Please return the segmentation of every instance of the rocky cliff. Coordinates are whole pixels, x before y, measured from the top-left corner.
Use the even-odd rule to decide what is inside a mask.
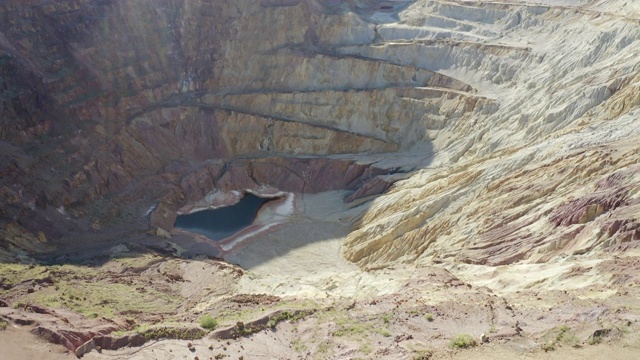
[[[274,189],[302,194],[332,190],[353,190],[347,200],[371,200],[355,221],[342,249],[345,257],[363,267],[387,265],[398,261],[415,262],[449,261],[497,265],[519,262],[539,262],[600,250],[621,251],[635,246],[640,237],[638,190],[638,117],[640,113],[639,11],[636,5],[622,1],[507,2],[445,1],[385,1],[273,0],[251,1],[160,0],[148,1],[31,0],[0,3],[0,175],[1,250],[6,258],[15,257],[16,246],[30,253],[86,236],[105,239],[138,234],[156,226],[170,231],[177,211],[215,191]]]

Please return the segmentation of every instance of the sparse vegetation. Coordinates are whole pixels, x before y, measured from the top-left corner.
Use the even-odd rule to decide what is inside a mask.
[[[591,345],[596,345],[602,342],[602,337],[600,336],[594,336],[590,338],[589,337],[588,344]]]
[[[563,325],[548,333],[544,338],[544,342],[541,348],[545,351],[551,351],[555,350],[558,346],[562,345],[574,347],[579,347],[579,340],[571,330],[571,328],[565,325]]]
[[[390,337],[392,336],[391,332],[386,329],[375,329],[374,331],[385,337]]]
[[[454,337],[451,342],[449,346],[454,349],[464,349],[476,346],[478,344],[477,343],[474,337],[468,334],[459,334]]]
[[[65,308],[92,318],[104,317],[109,318],[130,313],[161,314],[169,314],[174,312],[179,299],[165,292],[159,291],[150,286],[145,286],[127,279],[123,274],[129,272],[137,274],[158,259],[151,256],[142,256],[134,258],[113,259],[102,266],[68,265],[46,265],[0,264],[0,277],[5,285],[4,290],[0,289],[0,295],[14,291],[14,287],[27,284],[31,287],[38,287],[38,291],[29,291],[14,302],[13,307],[19,307],[30,304],[51,308]]]
[[[8,326],[8,322],[4,321],[5,320],[0,320],[0,331],[6,330],[6,329]]]
[[[546,352],[550,351],[554,351],[556,347],[555,346],[556,344],[552,341],[547,341],[541,346],[542,350],[543,350]]]
[[[270,328],[276,328],[277,324],[283,321],[291,321],[293,322],[303,318],[309,314],[305,311],[289,312],[291,311],[283,311],[276,314],[270,318],[266,326]]]
[[[427,313],[425,317],[427,321],[432,322],[434,319],[434,315],[430,313]]]
[[[365,342],[360,346],[360,350],[363,354],[368,355],[372,352],[371,344],[369,342]]]
[[[242,322],[237,322],[236,325],[236,329],[234,330],[235,336],[247,336],[257,332],[265,328],[261,326],[258,326],[246,325]]]
[[[365,325],[359,323],[357,324],[345,324],[339,325],[338,329],[332,334],[335,336],[342,337],[347,336],[351,336],[365,333],[367,329]]]
[[[165,326],[156,326],[152,327],[142,327],[135,330],[142,335],[148,340],[167,339],[190,340],[194,340],[203,338],[208,333],[202,329],[192,328],[177,327]]]
[[[327,341],[326,341],[319,343],[316,352],[314,355],[315,360],[316,359],[323,359],[328,358],[331,351],[332,350],[331,343]]]
[[[433,352],[428,350],[419,350],[421,351],[416,351],[416,352],[412,358],[412,360],[429,360],[432,358],[433,354]]]
[[[213,330],[218,326],[218,322],[209,314],[206,314],[200,318],[200,326],[205,329],[209,330]]]
[[[384,314],[382,318],[384,324],[388,325],[389,324],[392,317],[392,315],[390,314]]]
[[[300,353],[306,351],[308,348],[306,344],[299,338],[296,338],[291,344],[292,347],[295,351]]]

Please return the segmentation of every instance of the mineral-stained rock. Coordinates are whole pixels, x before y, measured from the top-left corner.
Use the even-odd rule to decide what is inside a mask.
[[[26,189],[10,202],[20,208],[34,201],[39,206],[33,213],[4,206],[2,219],[13,218],[31,232],[56,240],[78,231],[88,219],[90,231],[107,232],[115,226],[145,227],[127,215],[150,201],[163,202],[158,208],[165,221],[151,220],[167,230],[175,213],[162,215],[168,201],[172,211],[215,190],[245,190],[266,185],[281,187],[283,191],[317,192],[329,189],[360,189],[351,199],[383,192],[389,187],[378,179],[363,188],[356,185],[386,171],[378,167],[368,176],[359,166],[344,168],[361,154],[390,153],[428,139],[422,122],[467,118],[494,101],[473,94],[473,88],[465,82],[428,69],[363,58],[337,55],[334,47],[369,44],[376,41],[376,30],[368,18],[374,11],[392,12],[402,9],[395,4],[381,9],[379,2],[332,4],[313,1],[219,2],[197,1],[147,1],[97,2],[76,0],[48,4],[10,1],[1,6],[0,66],[3,106],[2,147],[11,147],[0,186],[8,189],[19,183]],[[196,182],[186,179],[212,161],[227,165]],[[67,219],[49,223],[55,208]],[[30,149],[30,166],[24,166],[23,149]],[[350,156],[348,160],[330,158],[338,154]],[[190,164],[176,171],[176,161]]]
[[[580,7],[501,2],[272,0],[266,1],[143,0],[107,1],[74,0],[53,2],[9,0],[0,7],[0,233],[12,235],[0,238],[0,259],[15,259],[19,251],[42,252],[85,233],[105,238],[147,233],[151,229],[171,230],[178,210],[194,209],[210,194],[276,189],[280,191],[314,193],[331,190],[352,190],[345,200],[369,199],[342,248],[346,258],[364,267],[380,267],[395,262],[457,261],[491,265],[547,261],[559,257],[607,249],[614,251],[638,240],[638,110],[638,13],[633,2],[608,1],[609,9],[597,2],[582,2]],[[47,243],[26,244],[41,237]]]
[[[117,336],[96,336],[75,349],[75,354],[77,357],[81,357],[90,352],[97,349],[104,350],[116,350],[127,347],[138,347],[143,345],[147,340],[142,334],[135,334],[131,335]]]

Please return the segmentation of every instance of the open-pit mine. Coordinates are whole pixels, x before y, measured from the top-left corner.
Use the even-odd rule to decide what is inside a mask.
[[[615,360],[640,359],[640,0],[5,0],[0,2],[0,358],[5,359],[405,359],[598,359]]]

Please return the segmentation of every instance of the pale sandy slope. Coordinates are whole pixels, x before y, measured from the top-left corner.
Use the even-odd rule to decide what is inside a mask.
[[[75,355],[71,354],[67,349],[62,346],[52,344],[30,333],[26,329],[10,325],[6,330],[0,332],[0,358],[7,360],[41,360],[45,359],[58,360],[67,360],[76,359]]]

